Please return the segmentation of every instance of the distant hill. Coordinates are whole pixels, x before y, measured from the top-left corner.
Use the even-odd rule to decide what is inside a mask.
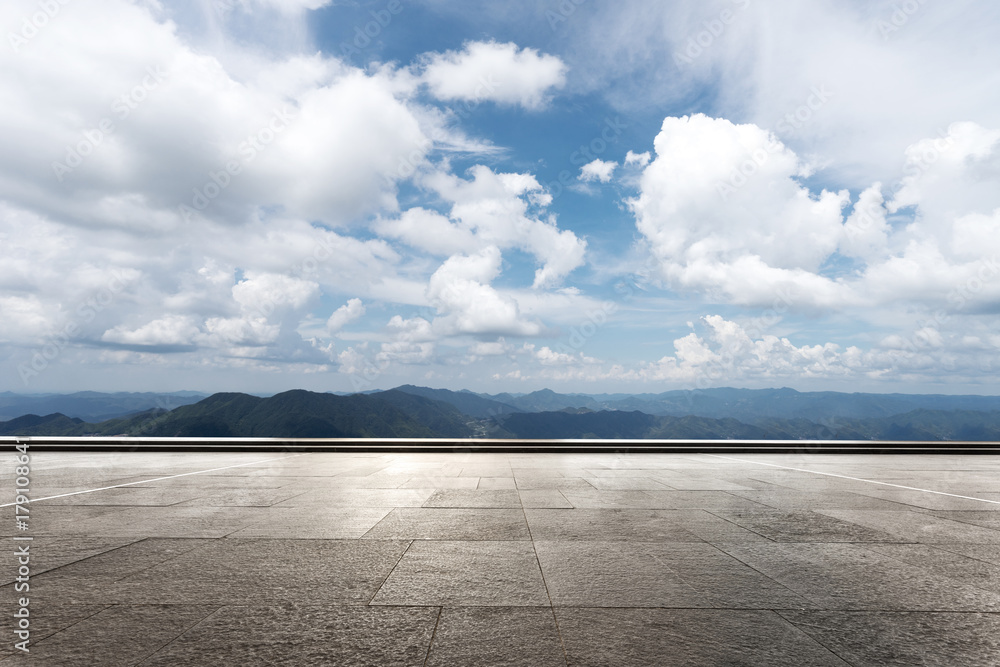
[[[805,419],[815,422],[832,419],[859,419],[885,417],[920,410],[959,410],[985,412],[1000,411],[1000,396],[845,393],[839,392],[801,392],[788,388],[754,390],[730,388],[713,388],[701,390],[676,390],[659,393],[629,394],[562,394],[547,390],[516,396],[508,394],[480,395],[491,400],[506,402],[524,412],[558,411],[567,408],[584,408],[596,410],[638,411],[661,416],[697,416],[717,419],[732,418],[750,424],[756,424],[769,419]]]
[[[411,394],[447,403],[453,406],[465,415],[481,418],[491,417],[500,414],[524,411],[508,403],[486,398],[468,391],[461,391],[457,392],[444,389],[434,389],[409,385],[403,385],[394,390]]]
[[[858,394],[827,392],[802,393],[789,389],[761,390],[725,389],[655,394],[560,394],[546,390],[522,395],[502,395],[503,401],[475,394],[405,385],[393,390],[346,395],[294,390],[263,398],[241,393],[220,393],[171,409],[158,407],[110,419],[89,421],[59,411],[27,414],[0,422],[0,435],[223,437],[327,437],[452,438],[485,437],[537,439],[722,439],[899,440],[940,441],[955,440],[1000,441],[1000,398]],[[75,400],[89,398],[100,400],[109,395],[85,396],[71,395]],[[676,411],[682,414],[658,414],[656,410]]]
[[[69,417],[91,422],[97,422],[154,409],[171,409],[196,402],[204,398],[207,394],[192,392],[154,393],[136,393],[128,392],[106,393],[86,391],[67,394],[26,395],[7,392],[0,393],[0,421],[13,419],[27,414],[44,415],[60,413]]]
[[[339,396],[294,389],[266,399],[239,393],[215,394],[197,403],[180,407],[168,412],[156,410],[131,417],[90,424],[58,414],[43,417],[31,416],[0,423],[0,435],[118,435],[184,437],[383,437],[413,438],[436,437],[468,437],[472,432],[454,407],[421,397],[391,392],[369,395]]]
[[[640,412],[607,411],[576,413],[565,411],[515,414],[495,419],[488,435],[495,437],[563,439],[659,439],[816,440],[905,440],[928,441],[966,440],[975,441],[1000,441],[1000,412],[946,411],[917,410],[903,415],[859,420],[844,420],[818,423],[803,419],[770,419],[755,425],[729,418],[717,419],[688,415],[683,417],[655,416]]]

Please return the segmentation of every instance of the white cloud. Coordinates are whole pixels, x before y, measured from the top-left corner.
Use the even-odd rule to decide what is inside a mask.
[[[642,173],[640,196],[631,202],[638,226],[660,263],[664,277],[682,288],[701,291],[730,302],[749,305],[769,302],[779,288],[794,294],[796,301],[817,304],[843,303],[851,298],[841,286],[817,274],[822,262],[836,250],[843,236],[842,210],[849,201],[848,192],[813,194],[795,179],[808,173],[808,166],[771,134],[753,125],[738,125],[699,114],[680,118],[666,117],[655,142],[657,156]]]
[[[130,345],[153,346],[192,345],[201,332],[197,325],[190,316],[179,315],[170,315],[147,323],[133,330],[120,326],[108,331],[101,337],[103,341]]]
[[[624,162],[626,166],[636,165],[640,167],[644,167],[647,166],[651,159],[651,155],[648,151],[638,154],[630,150],[629,150],[626,155]]]
[[[529,206],[544,206],[549,200],[530,202],[531,195],[542,192],[542,187],[532,175],[520,173],[496,173],[481,164],[470,169],[473,179],[469,181],[450,174],[441,173],[431,174],[424,183],[451,204],[450,218],[454,221],[451,227],[445,227],[441,218],[431,218],[431,229],[437,230],[445,245],[464,243],[470,244],[462,251],[469,252],[490,246],[522,249],[544,264],[535,272],[534,288],[556,287],[569,273],[584,263],[586,243],[571,231],[559,229],[553,216],[542,217],[540,212],[529,212]],[[442,242],[413,240],[417,245],[426,249],[442,247]],[[409,239],[415,234],[407,233]]]
[[[501,251],[493,245],[472,256],[457,255],[450,258],[431,276],[427,290],[427,297],[441,315],[434,322],[436,330],[446,334],[496,334],[533,335],[540,332],[539,324],[522,320],[516,300],[500,293],[488,284],[500,273]]]
[[[598,181],[602,183],[609,183],[613,174],[618,165],[615,161],[603,161],[597,158],[591,162],[584,165],[581,169],[578,179],[585,182]]]
[[[366,310],[361,300],[357,298],[351,298],[345,305],[341,306],[331,314],[327,322],[327,330],[331,333],[339,332],[343,327],[350,323],[355,321],[364,315]]]
[[[564,86],[566,66],[558,57],[540,53],[532,48],[519,49],[515,43],[468,42],[461,52],[449,51],[444,54],[428,54],[422,78],[437,98],[443,100],[490,101],[510,105],[520,105],[529,109],[538,109],[546,103],[549,90]]]

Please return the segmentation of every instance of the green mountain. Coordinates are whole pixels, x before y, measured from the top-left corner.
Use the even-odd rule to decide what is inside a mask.
[[[43,417],[27,416],[8,422],[0,422],[0,435],[125,435],[155,437],[393,437],[397,438],[468,437],[472,432],[461,413],[449,405],[399,392],[383,392],[379,394],[339,396],[294,389],[266,399],[239,393],[215,394],[197,403],[166,411],[152,411],[131,417],[90,424],[58,414]]]

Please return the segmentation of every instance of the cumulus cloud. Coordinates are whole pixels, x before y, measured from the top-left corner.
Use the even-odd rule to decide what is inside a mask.
[[[943,304],[949,293],[969,280],[1000,252],[998,228],[1000,197],[987,178],[1000,163],[999,134],[968,123],[954,124],[942,139],[917,141],[908,151],[904,175],[890,200],[886,200],[881,183],[862,190],[848,216],[844,212],[852,200],[847,192],[811,191],[801,180],[812,172],[809,165],[769,132],[752,124],[736,125],[727,120],[699,115],[666,119],[655,143],[657,156],[642,172],[639,196],[630,202],[638,226],[666,281],[678,290],[699,292],[716,301],[746,306],[768,305],[779,294],[793,306],[816,307],[873,306],[907,299]],[[857,261],[854,273],[831,274],[826,265],[839,255]],[[909,206],[915,212],[911,224],[892,226],[888,217]],[[989,301],[1000,289],[992,286],[977,294],[978,301]]]
[[[355,298],[351,298],[345,305],[341,306],[333,312],[327,321],[327,330],[331,333],[339,332],[346,325],[357,320],[365,314],[366,310],[361,299]]]
[[[842,211],[849,201],[848,192],[822,192],[816,197],[796,179],[809,173],[808,167],[772,134],[751,124],[741,125],[699,114],[680,118],[666,117],[655,142],[657,156],[642,173],[639,197],[630,202],[639,228],[659,261],[665,278],[684,288],[702,291],[737,304],[754,304],[769,300],[778,288],[794,292],[801,301],[819,304],[842,303],[849,298],[842,287],[816,273],[825,259],[837,249],[843,234]]]
[[[468,253],[491,245],[501,249],[518,248],[533,255],[542,265],[535,273],[534,288],[555,287],[572,271],[584,263],[586,241],[577,237],[572,231],[559,229],[553,215],[545,216],[531,207],[544,207],[550,200],[532,200],[532,194],[543,194],[543,189],[533,175],[521,173],[497,173],[482,164],[470,169],[471,180],[440,172],[428,176],[424,184],[451,204],[450,222],[447,226],[440,217],[429,217],[430,229],[438,232],[438,240],[423,240],[419,235],[407,231],[408,222],[401,225],[387,224],[380,228],[389,234],[397,234],[416,246],[431,251],[460,247]],[[428,216],[420,214],[427,221]]]
[[[441,332],[451,334],[496,334],[531,335],[539,333],[541,327],[536,323],[522,320],[516,300],[500,293],[489,284],[500,272],[501,252],[496,246],[490,246],[473,255],[457,255],[450,258],[431,276],[427,290],[427,297],[441,315],[435,319],[435,325]]]
[[[598,181],[602,183],[609,183],[613,174],[618,165],[615,161],[603,161],[597,158],[591,162],[584,165],[581,169],[578,179],[585,182]]]
[[[564,86],[566,66],[558,57],[540,53],[532,48],[519,49],[515,43],[468,42],[460,52],[452,51],[427,56],[422,77],[435,97],[444,100],[491,101],[508,105],[519,105],[529,109],[538,109],[545,104],[550,90]]]
[[[624,162],[626,166],[636,165],[640,167],[645,167],[651,161],[651,155],[648,151],[638,154],[630,150],[629,150],[626,155]]]

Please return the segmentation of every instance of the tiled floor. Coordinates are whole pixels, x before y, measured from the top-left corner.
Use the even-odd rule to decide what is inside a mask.
[[[1000,456],[952,456],[589,454],[262,454],[132,454],[34,453],[31,465],[30,530],[16,531],[12,507],[3,507],[0,582],[4,587],[0,665],[144,665],[531,666],[914,666],[971,667],[1000,665]],[[31,653],[14,648],[15,535],[31,537]],[[13,465],[0,472],[4,490],[13,488]]]

